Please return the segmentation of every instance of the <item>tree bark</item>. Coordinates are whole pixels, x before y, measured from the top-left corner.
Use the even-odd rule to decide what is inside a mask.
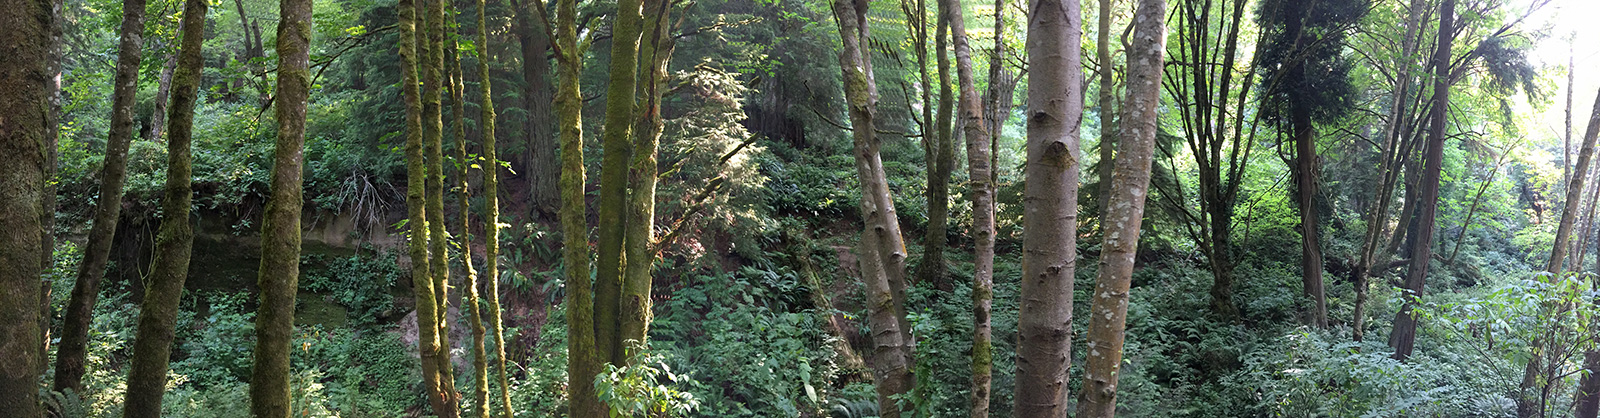
[[[960,88],[960,103],[969,169],[969,194],[972,207],[973,225],[970,233],[974,242],[974,274],[972,288],[972,297],[974,305],[974,328],[971,366],[972,376],[972,393],[970,417],[980,418],[989,416],[992,366],[992,331],[990,323],[995,251],[995,209],[990,156],[991,132],[985,124],[985,115],[982,97],[977,93],[971,49],[966,32],[963,10],[958,0],[940,0],[940,9],[945,12],[955,52],[957,75]]]
[[[1589,350],[1584,353],[1584,361],[1583,366],[1586,373],[1581,377],[1578,389],[1576,410],[1573,417],[1580,418],[1596,418],[1600,410],[1600,351]]]
[[[1099,0],[1099,10],[1097,26],[1096,59],[1098,66],[1095,73],[1098,79],[1098,101],[1100,129],[1098,148],[1099,157],[1098,174],[1098,210],[1102,231],[1105,227],[1104,222],[1111,216],[1107,213],[1113,175],[1116,148],[1115,87],[1110,43],[1112,0]]]
[[[204,21],[208,6],[203,0],[185,1],[184,24],[177,68],[175,72],[168,145],[168,165],[160,231],[157,238],[155,255],[140,311],[123,412],[124,418],[161,416],[162,399],[166,389],[171,348],[180,299],[189,270],[193,239],[190,211],[192,197],[191,170],[194,113],[203,66]],[[131,130],[122,133],[131,138]],[[287,339],[282,344],[287,351]]]
[[[618,352],[622,357],[613,360],[632,362],[635,353],[629,352],[633,344],[646,344],[651,314],[652,269],[656,259],[654,230],[655,198],[658,177],[657,158],[659,140],[663,130],[661,107],[662,94],[661,85],[665,81],[667,65],[674,45],[671,37],[670,0],[644,0],[642,4],[643,28],[641,34],[636,94],[634,140],[629,171],[629,190],[625,228],[624,259],[626,264],[623,277],[619,340],[623,345]]]
[[[457,176],[455,183],[460,191],[459,207],[460,227],[456,236],[461,243],[460,257],[463,266],[465,294],[463,310],[468,312],[471,324],[469,350],[472,357],[473,372],[472,376],[473,392],[470,411],[478,418],[490,417],[488,402],[488,363],[485,343],[486,331],[482,317],[477,272],[473,265],[470,214],[470,170],[474,164],[467,152],[468,142],[465,134],[464,91],[465,86],[459,48],[454,38],[446,39],[447,89],[451,97],[451,109],[454,121],[455,138],[457,142],[455,160]],[[452,23],[459,27],[459,22],[452,16]],[[478,43],[478,48],[485,48],[487,43]],[[481,66],[485,57],[480,56],[479,61]],[[486,88],[490,83],[481,83]],[[481,53],[486,49],[477,49]]]
[[[551,107],[553,93],[549,78],[549,60],[546,55],[551,46],[547,30],[533,16],[533,7],[543,7],[540,1],[527,1],[517,12],[517,21],[521,29],[518,33],[521,48],[526,118],[525,126],[527,163],[525,169],[530,195],[537,214],[554,213],[559,205],[560,198],[557,184],[560,174],[560,167],[556,154],[557,147],[555,134],[551,128],[553,119]]]
[[[293,336],[293,321],[300,261],[303,157],[306,111],[310,88],[309,56],[312,19],[312,0],[285,0],[280,2],[280,20],[277,33],[278,75],[274,104],[278,128],[271,183],[271,192],[263,218],[261,264],[258,282],[261,294],[256,323],[256,342],[250,389],[253,415],[257,417],[288,417],[291,413],[289,376],[290,370],[289,358]],[[192,27],[203,28],[203,22],[195,22]]]
[[[422,119],[425,151],[427,158],[425,187],[428,234],[430,274],[435,294],[435,320],[441,352],[436,359],[440,390],[445,401],[435,413],[444,418],[453,418],[459,415],[459,393],[455,388],[447,314],[449,302],[448,291],[449,287],[448,238],[445,228],[443,196],[445,181],[442,146],[443,128],[443,110],[441,96],[444,85],[444,42],[446,27],[444,23],[444,0],[428,0],[426,4],[427,48],[423,63]]]
[[[1128,55],[1128,86],[1121,117],[1123,125],[1118,135],[1120,152],[1115,161],[1115,170],[1110,180],[1110,194],[1106,196],[1108,212],[1103,214],[1102,225],[1104,237],[1095,288],[1092,292],[1085,373],[1076,416],[1080,418],[1110,418],[1116,414],[1116,393],[1123,356],[1129,295],[1151,173],[1155,142],[1159,121],[1156,111],[1159,104],[1165,42],[1165,0],[1140,0],[1134,18],[1134,31]]]
[[[134,130],[133,107],[136,97],[145,23],[146,0],[126,0],[123,4],[123,17],[114,85],[111,121],[101,172],[100,192],[96,202],[94,219],[65,312],[57,358],[53,390],[62,391],[69,388],[82,393],[81,385],[94,306],[98,297],[99,285],[107,267],[117,223],[120,217],[121,201],[126,176],[127,154]]]
[[[599,222],[598,229],[599,241],[594,308],[595,316],[595,344],[602,362],[620,364],[624,358],[620,313],[625,262],[623,258],[626,235],[627,187],[632,147],[630,140],[634,123],[639,43],[642,31],[642,6],[640,0],[618,0],[618,11],[613,28],[611,60],[602,143],[603,150],[598,214]]]
[[[1083,99],[1081,68],[1081,10],[1077,1],[1039,0],[1030,3],[1027,39],[1029,75],[1028,102],[1027,162],[1025,167],[1023,265],[1018,330],[1015,415],[1026,417],[1059,417],[1067,415],[1073,293],[1076,259],[1077,197],[1081,156],[1079,146]]]
[[[947,32],[949,28],[948,6],[945,1],[939,1],[937,10],[935,44],[939,92],[935,126],[935,136],[924,136],[929,176],[926,195],[928,216],[928,227],[923,240],[924,251],[922,263],[918,265],[917,280],[942,286],[946,284],[948,269],[944,254],[948,240],[949,185],[954,164],[954,145],[952,129],[954,102],[949,72],[950,62],[946,46]]]
[[[0,5],[0,52],[0,106],[0,152],[11,160],[0,166],[0,352],[8,353],[0,358],[0,409],[15,416],[28,417],[40,416],[38,384],[44,359],[39,357],[42,344],[39,316],[41,252],[51,250],[42,247],[42,226],[39,212],[48,170],[50,135],[52,33],[59,23],[51,0],[4,0]]]
[[[485,265],[488,289],[489,317],[496,349],[497,373],[500,386],[500,398],[504,417],[513,417],[506,366],[505,345],[498,286],[499,268],[499,220],[498,179],[500,166],[497,153],[496,118],[491,89],[489,63],[485,0],[478,0],[477,30],[478,34],[479,67],[481,104],[480,124],[482,135],[482,147],[486,163],[483,182],[486,213],[485,220]],[[486,372],[482,359],[483,349],[480,342],[478,348],[479,392],[484,392],[488,388],[482,381]],[[475,335],[481,339],[484,332],[482,323],[477,317],[478,308],[475,294],[473,304]],[[468,212],[464,204],[462,214],[464,220]],[[487,409],[486,401],[479,401],[482,409]],[[538,63],[544,63],[542,51]],[[466,190],[466,182],[463,178],[463,190]],[[480,412],[480,415],[487,416],[487,412]],[[477,293],[475,286],[470,292]]]
[[[1449,97],[1450,48],[1454,37],[1455,0],[1444,0],[1440,7],[1440,26],[1436,51],[1433,58],[1436,74],[1430,118],[1429,138],[1423,154],[1425,159],[1419,185],[1416,220],[1417,227],[1412,239],[1411,260],[1401,296],[1405,301],[1393,320],[1394,327],[1389,339],[1389,345],[1395,350],[1393,358],[1404,361],[1413,351],[1416,329],[1416,319],[1411,312],[1424,287],[1429,262],[1432,257],[1432,246],[1439,195],[1440,170]]]
[[[407,182],[406,201],[409,235],[408,252],[419,333],[418,346],[425,392],[434,411],[446,410],[447,398],[440,387],[439,358],[445,355],[440,345],[437,322],[437,304],[428,255],[429,234],[426,213],[426,165],[423,142],[422,104],[418,76],[419,62],[418,55],[426,55],[426,26],[423,22],[426,0],[398,0],[399,52],[402,77],[402,92],[406,107],[406,138]]]
[[[857,172],[861,180],[861,215],[864,227],[858,249],[862,279],[866,287],[869,317],[876,348],[872,359],[881,417],[899,418],[903,412],[892,397],[910,391],[914,383],[910,368],[912,352],[908,326],[905,320],[903,297],[904,279],[904,248],[882,164],[875,127],[877,93],[872,71],[870,52],[864,48],[870,33],[867,23],[868,0],[833,0],[831,8],[839,28],[842,44],[840,62],[852,131]]]
[[[583,53],[579,48],[577,32],[577,0],[557,0],[556,49],[559,82],[555,97],[562,160],[561,185],[562,197],[561,218],[566,291],[565,299],[568,325],[568,378],[569,416],[575,418],[606,418],[606,407],[598,400],[593,384],[600,362],[595,344],[595,326],[593,292],[590,281],[589,231],[586,214],[584,153],[582,137],[582,100],[580,86]]]
[[[147,140],[158,141],[163,133],[165,116],[170,93],[172,77],[177,63],[177,53],[169,53],[158,79],[158,88],[154,97],[154,109],[152,113],[150,126],[144,137]],[[183,32],[183,25],[180,20],[178,31]]]

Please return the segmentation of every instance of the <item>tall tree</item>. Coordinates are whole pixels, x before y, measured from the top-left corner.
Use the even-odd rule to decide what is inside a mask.
[[[190,211],[192,197],[191,182],[191,150],[195,106],[203,67],[202,47],[204,39],[205,16],[209,8],[204,0],[190,0],[185,2],[183,14],[184,29],[179,52],[178,65],[174,73],[168,145],[168,167],[162,213],[163,217],[157,239],[154,259],[141,306],[128,381],[123,417],[160,417],[163,396],[166,391],[171,348],[180,299],[189,270],[193,239]],[[295,238],[298,245],[298,224],[295,224]],[[295,214],[298,221],[298,199]]]
[[[422,99],[422,129],[427,164],[425,168],[426,216],[428,233],[430,276],[433,283],[437,334],[442,353],[436,360],[439,386],[445,401],[435,413],[445,418],[455,418],[459,413],[459,394],[455,388],[450,351],[448,309],[449,302],[448,291],[449,286],[448,239],[445,229],[443,196],[445,181],[442,146],[443,128],[443,109],[441,97],[444,89],[444,41],[446,33],[444,0],[425,0],[426,37],[418,40],[427,46],[422,63],[423,84]]]
[[[426,36],[420,28],[427,0],[398,0],[398,25],[399,30],[398,53],[400,59],[402,94],[406,109],[405,152],[407,164],[406,176],[407,180],[406,199],[408,236],[408,253],[418,327],[418,347],[425,392],[435,413],[441,415],[451,399],[442,388],[441,378],[438,367],[447,353],[440,345],[436,296],[428,255],[429,233],[426,214],[426,165],[423,142],[422,105],[418,74],[420,60],[417,55],[426,55]]]
[[[842,41],[839,61],[842,73],[854,147],[853,152],[861,187],[862,198],[860,206],[864,227],[858,248],[861,276],[865,286],[874,345],[873,365],[880,415],[886,418],[899,418],[903,412],[894,396],[909,392],[912,387],[910,332],[905,320],[903,296],[904,282],[904,247],[898,222],[890,196],[874,122],[876,112],[877,90],[873,76],[870,52],[864,47],[871,38],[867,18],[869,0],[834,0],[831,7]]]
[[[1350,63],[1344,55],[1346,33],[1359,22],[1368,7],[1365,0],[1342,0],[1309,2],[1277,0],[1263,3],[1257,18],[1265,33],[1256,62],[1265,79],[1271,80],[1263,98],[1263,120],[1288,127],[1295,146],[1292,171],[1295,182],[1295,197],[1300,211],[1303,290],[1312,301],[1311,324],[1325,330],[1328,325],[1323,276],[1323,256],[1319,236],[1318,193],[1319,167],[1314,123],[1326,123],[1341,117],[1353,105],[1354,89],[1349,80]]]
[[[990,152],[991,132],[986,126],[983,99],[977,91],[971,49],[967,35],[963,9],[959,0],[940,0],[940,8],[949,27],[956,60],[956,69],[960,90],[960,109],[968,159],[969,183],[969,194],[973,212],[973,225],[970,233],[974,242],[974,274],[972,288],[974,307],[974,324],[972,362],[972,396],[970,416],[977,418],[988,416],[992,366],[992,330],[990,326],[995,248],[995,221],[994,188],[991,178]]]
[[[1067,415],[1073,285],[1076,262],[1077,196],[1081,156],[1079,146],[1083,101],[1081,67],[1081,10],[1078,1],[1038,0],[1029,2],[1027,48],[1029,73],[1023,231],[1023,252],[1018,329],[1015,415],[1030,417],[1058,417]]]
[[[1435,73],[1433,97],[1430,111],[1428,140],[1423,152],[1423,168],[1419,181],[1418,200],[1414,234],[1412,238],[1411,259],[1402,292],[1405,301],[1393,320],[1393,328],[1388,343],[1395,351],[1392,357],[1403,360],[1409,357],[1414,347],[1416,328],[1416,318],[1411,312],[1424,287],[1429,263],[1432,257],[1432,244],[1439,196],[1440,168],[1447,121],[1446,117],[1449,104],[1451,49],[1455,33],[1455,0],[1443,0],[1439,10],[1440,16],[1437,44],[1432,63]]]
[[[1159,129],[1158,108],[1166,37],[1165,19],[1166,0],[1140,0],[1134,18],[1134,31],[1128,55],[1127,93],[1121,115],[1122,127],[1118,134],[1117,154],[1109,195],[1104,196],[1110,211],[1103,214],[1102,224],[1104,239],[1091,302],[1085,373],[1076,414],[1078,418],[1109,418],[1115,416],[1117,388],[1123,353],[1130,288],[1151,174],[1156,135]]]
[[[926,125],[933,127],[935,136],[929,136],[926,131],[923,138],[929,176],[926,194],[928,217],[928,227],[923,240],[924,254],[917,271],[917,281],[944,284],[947,268],[944,254],[948,239],[949,185],[954,164],[954,149],[952,129],[954,102],[949,72],[950,62],[946,46],[949,26],[948,7],[944,1],[939,1],[936,22],[935,48],[936,52],[936,69],[939,88],[937,111],[932,111],[929,102],[924,105],[924,112],[935,112],[937,116]],[[926,96],[928,87],[923,89]],[[924,51],[923,60],[927,59]]]
[[[127,154],[134,131],[133,108],[136,98],[145,24],[146,0],[125,0],[123,4],[119,49],[115,73],[111,122],[102,165],[100,189],[95,208],[94,220],[76,276],[72,293],[65,310],[53,389],[60,392],[70,388],[80,393],[93,310],[110,256],[115,231],[120,215],[121,203],[126,176]]]
[[[312,0],[282,0],[276,40],[277,56],[277,85],[273,100],[278,129],[271,180],[271,190],[263,220],[261,264],[258,283],[261,294],[256,323],[256,342],[250,389],[253,415],[257,417],[288,417],[291,413],[289,376],[290,368],[289,358],[293,336],[293,318],[297,292],[300,258],[305,122],[311,84],[309,65],[312,18]],[[203,23],[197,22],[193,27],[202,29]]]
[[[465,132],[466,117],[464,110],[464,78],[462,72],[460,52],[455,37],[446,38],[447,88],[451,97],[451,108],[456,145],[455,165],[458,178],[455,183],[460,192],[458,212],[460,217],[458,238],[461,243],[460,257],[462,261],[465,288],[464,307],[470,317],[470,345],[468,349],[472,356],[473,373],[471,377],[473,385],[473,394],[470,411],[480,418],[489,418],[488,393],[488,363],[485,343],[486,331],[482,317],[477,270],[473,266],[470,213],[470,170],[474,165],[467,154],[468,142]],[[460,26],[452,14],[452,26]],[[486,87],[490,83],[481,83]]]
[[[594,308],[595,316],[595,343],[603,363],[618,363],[624,356],[621,335],[620,305],[623,289],[628,174],[633,145],[630,141],[635,116],[638,52],[643,20],[641,0],[619,0],[617,13],[612,26],[611,57],[602,142],[603,149],[598,214],[598,251]]]
[[[638,85],[636,91],[634,142],[628,174],[629,190],[625,228],[624,258],[625,262],[619,322],[619,342],[625,344],[617,351],[621,357],[613,361],[631,361],[632,354],[626,352],[629,340],[641,344],[646,341],[651,317],[652,272],[657,250],[654,233],[655,199],[658,175],[657,163],[658,145],[663,129],[661,103],[667,67],[674,46],[670,31],[671,27],[670,12],[673,2],[662,0],[644,0],[642,4],[643,28],[639,45]]]
[[[1199,213],[1191,213],[1187,207],[1182,207],[1183,217],[1193,226],[1191,234],[1207,259],[1213,278],[1210,294],[1212,312],[1220,317],[1236,319],[1240,312],[1233,301],[1234,269],[1238,262],[1234,241],[1234,216],[1247,165],[1254,147],[1254,132],[1245,133],[1247,96],[1252,89],[1255,72],[1238,62],[1241,29],[1245,21],[1243,14],[1249,6],[1247,0],[1183,0],[1176,6],[1174,34],[1178,37],[1171,54],[1175,68],[1165,74],[1164,84],[1168,94],[1176,98],[1185,138],[1198,173],[1198,189]]]
[[[600,359],[595,344],[594,292],[590,282],[589,233],[585,194],[585,172],[582,133],[582,101],[580,86],[583,55],[588,46],[587,39],[580,44],[577,28],[577,0],[556,0],[556,21],[552,26],[541,4],[535,9],[556,41],[552,46],[557,63],[557,81],[554,106],[557,111],[557,131],[560,139],[561,167],[561,202],[560,215],[562,232],[564,276],[567,289],[565,293],[568,333],[567,350],[568,417],[576,418],[604,418],[608,414],[603,403],[598,400],[593,381],[599,370]]]
[[[560,199],[557,182],[560,176],[560,167],[556,157],[557,145],[556,133],[552,130],[553,116],[551,106],[553,98],[551,83],[549,79],[550,61],[547,55],[551,48],[550,30],[534,17],[543,11],[533,9],[544,7],[540,1],[512,2],[516,7],[517,36],[520,44],[524,82],[522,94],[525,102],[525,144],[525,175],[533,205],[538,212],[547,214],[556,212]]]
[[[1097,164],[1098,188],[1096,195],[1098,199],[1097,215],[1103,218],[1109,218],[1107,211],[1111,189],[1116,149],[1115,88],[1114,66],[1111,49],[1111,40],[1112,0],[1099,0],[1098,7],[1095,74],[1098,80],[1097,86],[1100,129],[1098,148],[1099,160]],[[1105,228],[1105,220],[1101,219],[1101,229]]]
[[[0,358],[0,410],[21,417],[40,416],[38,384],[44,359],[40,357],[42,344],[39,317],[41,252],[51,250],[42,247],[42,229],[40,212],[50,151],[44,145],[54,142],[50,135],[52,33],[59,23],[51,0],[3,0],[0,4],[0,55],[6,58],[0,62],[0,116],[0,154],[10,159],[0,166],[0,352],[8,353]]]
[[[481,106],[480,123],[485,164],[483,185],[486,211],[485,222],[485,260],[490,318],[496,350],[497,370],[503,416],[509,418],[514,416],[509,395],[509,383],[506,370],[506,354],[498,287],[499,267],[499,219],[498,180],[500,164],[498,159],[496,139],[496,116],[492,96],[490,78],[485,0],[477,0],[478,59],[479,67]],[[471,308],[474,313],[474,332],[481,338],[483,333],[482,324],[476,316],[479,308],[474,300]],[[480,376],[487,371],[480,365],[478,369]],[[481,394],[487,387],[480,382],[479,389]],[[487,407],[480,399],[480,408]],[[464,206],[462,215],[465,220],[466,212]],[[532,65],[543,65],[542,60]],[[479,345],[480,360],[483,353]],[[476,287],[469,292],[477,293]],[[479,415],[488,415],[482,411]]]

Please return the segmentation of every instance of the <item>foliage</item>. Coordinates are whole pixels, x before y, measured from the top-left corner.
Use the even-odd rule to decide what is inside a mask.
[[[631,364],[618,367],[607,363],[606,370],[596,376],[594,383],[598,397],[609,406],[612,418],[666,418],[684,416],[696,409],[700,403],[692,394],[681,389],[682,386],[692,385],[692,381],[685,375],[673,373],[660,354],[650,352],[643,344],[635,344],[631,354],[634,359]]]
[[[345,307],[355,326],[361,328],[381,328],[380,320],[392,314],[395,308],[391,293],[402,274],[398,265],[392,261],[398,256],[388,251],[364,256],[360,254],[344,257],[329,257],[319,254],[306,256],[302,262],[302,266],[317,264],[325,265],[322,269],[306,268],[300,285],[302,289],[327,295],[330,300]]]

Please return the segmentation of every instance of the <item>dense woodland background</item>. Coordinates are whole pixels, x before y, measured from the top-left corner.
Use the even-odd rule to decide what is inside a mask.
[[[1594,146],[1600,130],[1598,8],[1580,0],[489,0],[0,0],[0,336],[0,416],[245,417],[553,416],[1052,417],[1595,417],[1600,407],[1600,232]]]

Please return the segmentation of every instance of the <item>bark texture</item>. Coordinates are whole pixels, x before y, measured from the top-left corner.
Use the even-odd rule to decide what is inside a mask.
[[[559,205],[558,182],[561,168],[556,155],[557,145],[551,106],[553,95],[549,74],[550,64],[547,54],[551,47],[548,29],[533,17],[538,12],[531,8],[544,7],[540,1],[528,0],[520,6],[517,14],[518,34],[521,48],[526,118],[525,133],[526,178],[536,212],[545,214],[554,213]]]
[[[565,275],[568,334],[568,416],[575,418],[606,418],[606,408],[598,399],[592,383],[598,372],[599,359],[595,344],[595,323],[593,307],[593,289],[590,282],[590,256],[585,193],[585,174],[581,119],[582,100],[580,89],[583,55],[578,43],[576,0],[557,0],[555,29],[558,82],[555,97],[561,152],[561,219]]]
[[[665,81],[667,64],[673,48],[670,15],[671,2],[662,0],[643,0],[643,26],[639,48],[637,99],[635,110],[634,146],[629,171],[629,191],[625,229],[624,258],[626,265],[623,277],[620,325],[621,358],[613,360],[631,362],[633,353],[626,352],[633,344],[645,344],[651,315],[652,270],[656,258],[654,228],[655,198],[658,175],[657,162],[658,145],[663,129],[661,110],[662,85]]]
[[[425,168],[426,216],[428,231],[430,275],[433,284],[437,333],[441,352],[436,359],[439,387],[445,402],[434,412],[443,418],[453,418],[459,415],[459,393],[454,386],[455,382],[451,358],[447,315],[449,302],[448,293],[449,286],[448,237],[445,228],[443,196],[445,183],[442,146],[443,128],[442,94],[444,90],[444,43],[446,27],[444,23],[444,0],[426,0],[426,40],[418,39],[428,47],[422,63],[423,77],[423,136],[427,164]]]
[[[1106,195],[1108,211],[1103,214],[1102,225],[1104,237],[1094,291],[1090,294],[1091,302],[1085,373],[1076,413],[1077,418],[1109,418],[1115,415],[1117,390],[1122,362],[1131,279],[1134,270],[1150,178],[1159,118],[1156,111],[1159,104],[1165,43],[1165,0],[1140,0],[1134,18],[1134,31],[1128,54],[1128,85],[1121,116],[1122,127],[1118,135],[1118,147],[1121,151],[1115,160],[1115,170],[1110,180],[1110,194]]]
[[[936,114],[937,119],[929,121],[934,128],[934,136],[924,135],[924,145],[928,168],[928,181],[926,193],[928,220],[928,226],[923,239],[924,254],[918,268],[916,280],[923,282],[930,282],[945,288],[948,268],[944,253],[948,243],[949,185],[954,164],[953,123],[954,99],[949,71],[951,62],[946,47],[949,25],[948,8],[945,1],[939,1],[936,22],[935,46],[936,68],[939,90]]]
[[[81,392],[93,308],[97,301],[100,282],[106,270],[120,213],[124,185],[126,177],[127,154],[134,131],[133,107],[136,97],[145,23],[145,0],[124,0],[122,13],[123,17],[113,91],[111,122],[102,165],[99,195],[95,206],[94,219],[65,312],[56,363],[56,372],[52,389],[59,392],[69,388]]]
[[[1083,105],[1081,66],[1081,10],[1078,1],[1031,0],[1027,37],[1029,71],[1023,231],[1023,252],[1018,331],[1015,415],[1025,417],[1061,417],[1067,415],[1073,293],[1076,258],[1077,198],[1081,158],[1079,142]]]
[[[399,0],[398,5],[398,26],[400,32],[398,50],[401,63],[402,94],[406,107],[406,138],[405,151],[407,163],[406,201],[408,236],[408,254],[419,333],[418,344],[424,390],[434,411],[443,410],[448,399],[440,388],[439,359],[445,355],[441,348],[437,323],[437,305],[428,254],[428,232],[426,214],[426,165],[423,142],[421,91],[418,78],[419,60],[417,55],[424,55],[426,35],[417,30],[422,16],[425,0]]]
[[[972,286],[972,295],[974,306],[974,328],[971,366],[972,376],[970,416],[975,418],[988,417],[992,369],[992,330],[990,325],[995,249],[995,209],[990,156],[991,132],[986,125],[983,101],[976,88],[971,47],[966,32],[963,10],[958,0],[942,0],[940,9],[946,12],[956,59],[957,76],[960,89],[960,109],[968,159],[969,183],[969,196],[972,206],[973,225],[970,233],[974,242],[974,274]]]
[[[496,137],[496,115],[492,97],[488,54],[480,52],[479,62],[480,93],[482,102],[480,118],[482,148],[486,162],[483,182],[486,213],[485,220],[485,265],[488,289],[489,317],[496,349],[497,372],[503,416],[508,417],[514,416],[509,395],[509,382],[506,369],[504,333],[501,317],[498,286],[499,268],[498,260],[499,250],[499,221],[498,180],[500,164],[498,159]],[[488,45],[485,0],[478,0],[477,30],[478,34],[477,44],[480,51],[486,51]],[[479,338],[483,335],[482,322],[475,317],[478,307],[475,300],[472,307],[474,314],[474,331]],[[478,366],[479,380],[486,371],[483,366]],[[482,349],[481,342],[478,348],[481,362]],[[480,382],[480,392],[488,388]],[[462,215],[465,220],[466,212],[464,207]],[[468,292],[476,293],[476,287]]]
[[[881,417],[899,418],[903,412],[892,397],[910,391],[914,383],[910,367],[912,351],[908,325],[905,320],[903,299],[904,277],[904,247],[881,159],[873,121],[876,111],[877,93],[873,79],[870,53],[864,46],[870,38],[867,23],[868,2],[864,0],[833,0],[832,11],[839,27],[843,47],[840,53],[840,62],[854,143],[854,156],[862,190],[861,212],[864,228],[858,248],[862,279],[866,288],[869,317],[875,348],[872,360]]]
[[[467,151],[468,143],[465,131],[466,118],[464,112],[464,78],[462,72],[460,51],[454,38],[446,40],[448,71],[447,77],[456,143],[455,163],[458,177],[455,182],[460,194],[458,213],[460,218],[459,229],[455,235],[461,242],[460,258],[463,266],[465,294],[463,310],[467,310],[470,320],[470,352],[473,369],[472,380],[473,392],[469,409],[474,416],[481,418],[489,418],[488,393],[488,365],[485,344],[486,331],[482,316],[477,272],[473,266],[470,213],[470,169],[474,164],[469,158]],[[459,25],[452,16],[452,23]]]
[[[1396,314],[1388,343],[1394,350],[1393,357],[1400,360],[1408,358],[1413,351],[1416,334],[1416,318],[1411,314],[1416,298],[1422,294],[1427,275],[1428,264],[1432,257],[1432,246],[1439,195],[1440,167],[1445,136],[1446,118],[1449,99],[1450,49],[1454,38],[1455,0],[1443,0],[1440,9],[1440,18],[1438,42],[1433,58],[1433,65],[1436,72],[1428,140],[1423,154],[1424,162],[1418,189],[1415,233],[1412,239],[1411,258],[1402,293],[1405,302]]]
[[[623,289],[624,262],[623,258],[626,235],[627,189],[630,159],[633,145],[630,141],[632,134],[637,80],[638,52],[643,20],[641,0],[618,0],[618,12],[614,22],[608,87],[602,141],[603,150],[598,213],[598,253],[595,289],[595,343],[602,362],[620,364],[624,357],[621,335],[620,305]]]
[[[39,357],[42,337],[39,319],[41,252],[51,250],[42,247],[42,229],[40,211],[48,169],[50,136],[52,34],[57,24],[53,3],[48,0],[2,0],[0,7],[0,57],[0,102],[0,142],[0,155],[6,155],[10,161],[0,165],[0,353],[8,353],[0,358],[0,410],[21,417],[40,416],[38,383],[44,359]]]
[[[1107,212],[1112,190],[1111,183],[1117,146],[1116,139],[1116,125],[1114,65],[1111,53],[1111,39],[1112,0],[1099,0],[1098,5],[1096,52],[1096,72],[1100,129],[1098,148],[1099,160],[1097,168],[1098,182],[1098,214],[1101,218],[1101,227],[1104,232],[1106,220],[1111,217]]]
[[[310,88],[309,56],[312,20],[312,0],[282,0],[276,40],[278,81],[273,101],[278,128],[269,196],[263,219],[261,264],[258,281],[261,294],[256,323],[256,342],[250,389],[253,416],[283,418],[291,415],[289,360],[293,335],[293,319],[297,289],[300,259],[305,124]],[[196,22],[195,26],[204,27],[203,22]]]

